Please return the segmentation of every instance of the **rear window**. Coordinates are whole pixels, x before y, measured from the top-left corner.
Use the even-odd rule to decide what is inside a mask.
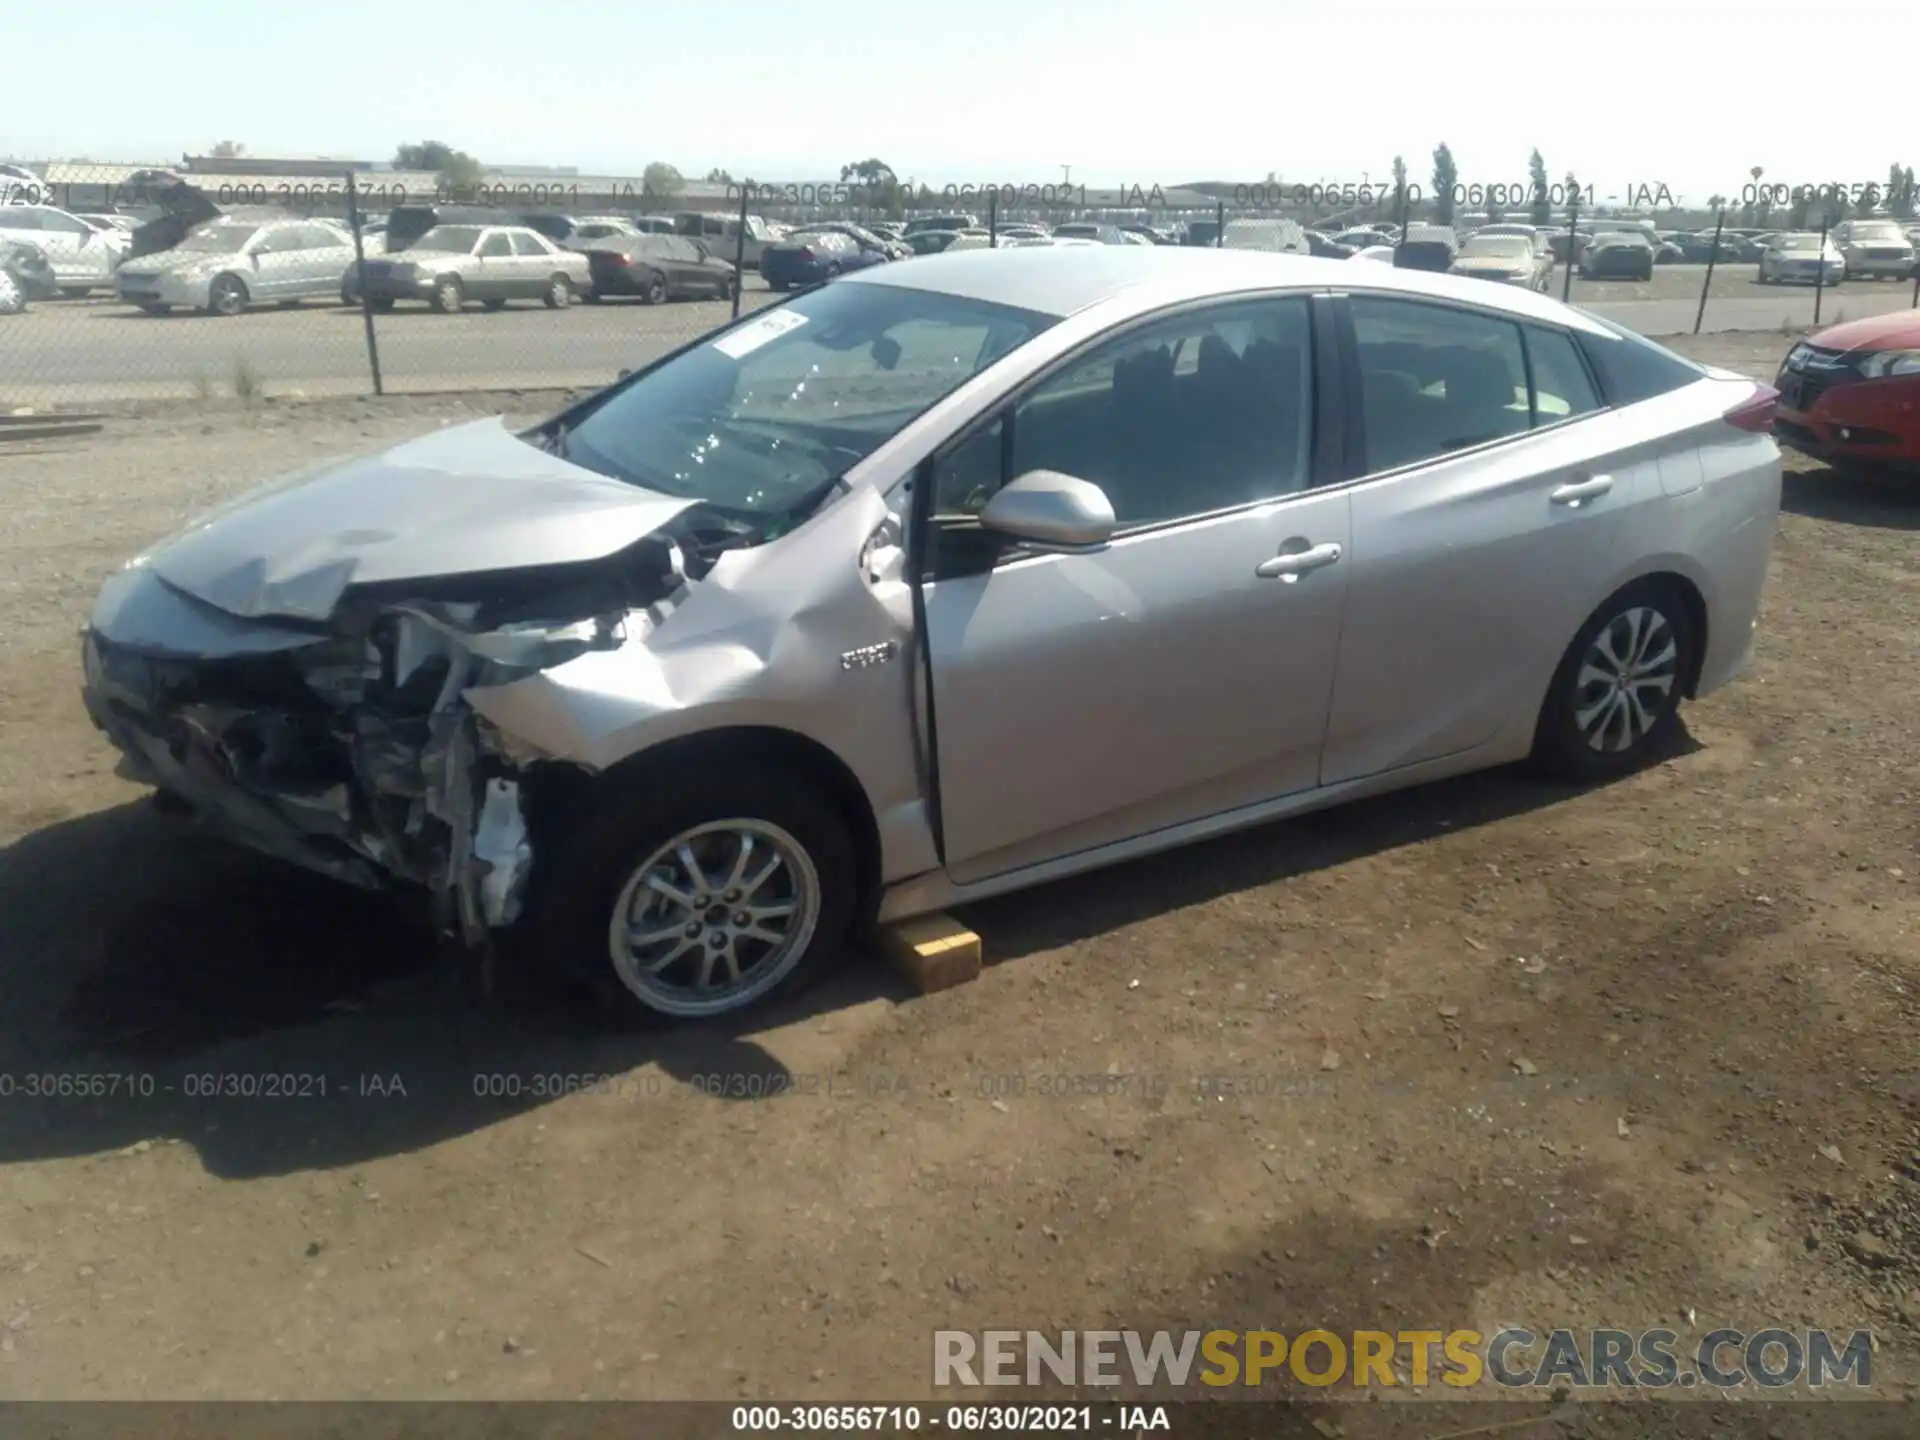
[[[1584,331],[1578,334],[1579,343],[1600,380],[1608,403],[1615,406],[1632,404],[1680,389],[1703,379],[1706,373],[1680,356],[1628,330],[1596,317],[1591,317],[1608,333],[1603,336]]]

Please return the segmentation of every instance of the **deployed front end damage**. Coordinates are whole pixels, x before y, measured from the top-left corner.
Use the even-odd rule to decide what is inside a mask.
[[[473,945],[518,919],[533,858],[529,802],[543,771],[569,764],[510,737],[476,712],[469,698],[587,654],[643,640],[687,592],[684,553],[670,536],[659,533],[603,560],[417,582],[395,581],[345,588],[327,620],[244,619],[196,599],[139,561],[110,580],[85,639],[86,703],[92,717],[124,754],[121,773],[184,802],[205,824],[257,849],[365,888],[423,885],[432,894],[443,931]]]

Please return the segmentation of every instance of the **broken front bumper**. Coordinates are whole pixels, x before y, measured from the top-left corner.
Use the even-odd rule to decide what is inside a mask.
[[[443,929],[474,945],[517,919],[531,860],[522,773],[499,735],[466,704],[463,691],[484,678],[523,676],[549,653],[578,653],[580,627],[488,636],[462,636],[456,620],[422,607],[386,607],[340,627],[242,620],[187,596],[138,565],[108,581],[82,642],[87,712],[122,753],[121,775],[179,797],[207,827],[258,850],[368,889],[424,885],[437,900]],[[489,644],[506,662],[476,652]]]

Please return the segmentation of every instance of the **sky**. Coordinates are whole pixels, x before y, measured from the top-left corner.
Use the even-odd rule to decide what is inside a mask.
[[[73,62],[9,65],[0,106],[0,156],[170,162],[232,139],[254,154],[389,159],[401,141],[440,139],[491,164],[573,164],[588,173],[634,176],[658,159],[696,178],[715,167],[763,181],[835,180],[843,164],[875,156],[919,184],[1165,185],[1191,180],[1379,181],[1401,153],[1416,184],[1427,185],[1434,145],[1448,143],[1464,184],[1524,184],[1529,150],[1539,147],[1556,182],[1571,169],[1603,199],[1664,187],[1679,200],[1742,194],[1758,164],[1765,183],[1883,183],[1891,162],[1920,166],[1920,131],[1855,110],[1844,123],[1781,123],[1806,49],[1756,21],[1753,4],[1706,0],[1528,3],[1290,0],[938,0],[852,7],[812,0],[701,0],[694,4],[479,0],[334,0],[326,5],[277,0],[90,0],[83,32],[60,5],[15,5],[7,20],[7,52]],[[1854,0],[1845,27],[1854,36],[1911,34],[1911,0]]]

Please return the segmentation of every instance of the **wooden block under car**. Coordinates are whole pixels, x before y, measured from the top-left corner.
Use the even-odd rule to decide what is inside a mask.
[[[881,928],[878,939],[882,950],[923,995],[968,983],[979,976],[982,966],[981,938],[948,915],[932,914]]]

